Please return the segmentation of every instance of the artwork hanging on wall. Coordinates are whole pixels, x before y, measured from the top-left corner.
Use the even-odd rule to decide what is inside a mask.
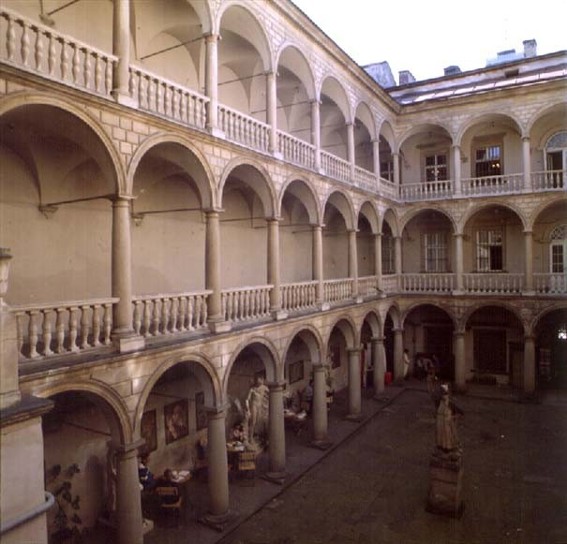
[[[207,414],[204,408],[204,402],[205,404],[204,396],[204,392],[197,392],[195,396],[195,402],[196,424],[196,429],[199,430],[205,429],[207,426]]]
[[[189,434],[188,423],[188,403],[187,399],[182,399],[164,406],[165,436],[166,444],[169,444],[186,436]]]
[[[149,453],[157,449],[157,427],[156,410],[155,409],[143,413],[141,424],[141,436],[145,441],[143,448],[145,452]]]
[[[296,382],[304,379],[304,361],[300,360],[289,364],[288,369],[288,374],[289,384],[292,384]]]

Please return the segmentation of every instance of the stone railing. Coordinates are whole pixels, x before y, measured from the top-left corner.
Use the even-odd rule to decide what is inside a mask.
[[[567,294],[567,273],[533,273],[534,281],[534,287],[537,294],[548,294],[552,295],[563,294]]]
[[[138,103],[139,108],[180,123],[185,125],[202,129],[206,127],[206,110],[208,98],[171,81],[136,67],[130,67],[129,91],[132,97]]]
[[[486,294],[520,294],[523,288],[524,274],[520,273],[472,273],[463,275],[465,293]]]
[[[287,284],[283,284],[280,289],[281,293],[281,302],[282,310],[291,311],[298,311],[310,309],[315,307],[317,303],[317,281],[309,281],[305,282],[298,282]]]
[[[398,276],[395,274],[390,274],[386,275],[383,275],[381,281],[381,288],[384,293],[389,294],[393,294],[398,292]]]
[[[554,171],[536,172],[531,172],[531,178],[532,186],[534,191],[566,190],[567,186],[567,171],[563,170],[552,170]]]
[[[358,294],[363,297],[375,296],[378,294],[377,283],[377,277],[373,275],[374,276],[366,276],[358,278]]]
[[[379,180],[379,191],[381,195],[394,199],[396,199],[398,195],[398,188],[395,183],[384,178],[380,177]]]
[[[265,286],[246,287],[222,290],[221,298],[222,312],[225,321],[236,322],[247,321],[264,318],[270,316],[270,292],[273,287],[272,285],[263,285]]]
[[[326,175],[335,179],[347,182],[350,182],[350,164],[349,162],[322,150],[320,151],[321,158],[321,167]]]
[[[282,131],[278,131],[278,148],[284,159],[289,162],[313,170],[315,167],[315,147],[312,145],[300,139],[294,137]]]
[[[110,345],[110,336],[112,329],[112,305],[118,302],[117,298],[100,299],[62,302],[55,304],[45,304],[23,305],[11,307],[17,319],[17,335],[18,347],[21,360],[31,360],[81,352]]]
[[[133,328],[136,334],[150,337],[180,333],[207,328],[207,298],[212,291],[197,292],[140,296],[133,297]]]
[[[462,179],[462,194],[466,196],[481,196],[499,194],[505,194],[518,193],[522,191],[524,187],[524,178],[523,174],[507,174],[509,175],[488,176]]]
[[[432,200],[437,199],[448,198],[452,196],[453,187],[453,183],[450,179],[445,181],[423,182],[419,183],[403,184],[400,185],[400,197],[402,200],[411,201]]]
[[[374,173],[367,170],[358,166],[355,166],[354,171],[354,182],[356,186],[362,189],[367,191],[376,193],[378,189],[378,182],[376,177]]]
[[[343,279],[325,280],[324,283],[324,302],[335,303],[351,299],[353,295],[353,280],[350,278]]]
[[[74,38],[55,31],[49,27],[27,19],[9,9],[3,8],[0,11],[0,58],[4,63],[15,66],[21,69],[39,74],[43,77],[99,95],[109,97],[113,87],[113,71],[117,61],[117,57],[97,49]]]
[[[267,153],[269,148],[269,142],[270,126],[238,111],[223,105],[219,105],[219,128],[225,135],[227,139],[245,146],[262,152]]]
[[[419,273],[415,274],[409,273],[404,273],[401,277],[402,291],[409,293],[450,293],[454,288],[454,274],[450,273]]]

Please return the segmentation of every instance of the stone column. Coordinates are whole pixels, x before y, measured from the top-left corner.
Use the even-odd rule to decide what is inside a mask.
[[[532,190],[531,169],[531,159],[530,140],[529,136],[523,136],[522,139],[522,155],[523,167],[524,189],[529,192]]]
[[[452,294],[464,294],[464,277],[463,273],[464,269],[463,244],[463,233],[454,233],[455,251],[455,289]]]
[[[283,389],[286,382],[272,382],[267,384],[269,388],[269,429],[269,450],[270,470],[266,475],[267,479],[276,483],[283,484],[286,476],[285,471],[285,431],[284,420]]]
[[[400,161],[399,154],[397,153],[392,153],[393,172],[394,174],[394,183],[398,189],[399,191],[400,180],[401,182],[400,171]]]
[[[225,406],[208,408],[208,444],[207,448],[208,468],[209,506],[209,513],[201,519],[202,522],[216,529],[222,530],[231,518],[229,507],[228,463],[226,441],[226,415]]]
[[[381,336],[371,338],[372,352],[374,362],[373,385],[375,398],[379,398],[379,395],[384,392],[385,388],[384,377],[386,369],[386,361],[384,343],[384,337]]]
[[[137,102],[134,98],[130,96],[129,87],[130,44],[130,0],[114,0],[113,7],[113,53],[118,59],[117,63],[114,67],[112,95],[118,103],[129,106],[137,107]]]
[[[210,133],[219,136],[223,135],[218,126],[218,46],[219,34],[205,34],[206,53],[205,74],[205,93],[209,100],[207,114],[207,128]]]
[[[524,339],[524,358],[523,381],[523,392],[527,395],[532,395],[535,393],[536,385],[536,365],[535,344],[534,337],[530,335],[526,335]]]
[[[123,445],[116,450],[117,458],[116,503],[116,519],[118,539],[119,544],[143,544],[143,525],[141,495],[138,472],[138,451],[141,441],[135,443]]]
[[[361,302],[362,300],[358,298],[358,268],[357,245],[357,229],[348,230],[349,237],[348,268],[349,277],[352,281],[352,290],[351,295],[357,302]]]
[[[461,149],[459,145],[453,145],[452,148],[453,179],[454,184],[453,191],[456,196],[460,196],[462,192],[461,179],[462,178],[461,171]]]
[[[270,127],[269,152],[281,159],[281,153],[279,153],[277,127],[277,73],[273,71],[271,72],[266,72],[266,93],[267,101],[266,105],[267,111],[267,123]]]
[[[324,299],[323,267],[323,253],[322,230],[322,225],[313,225],[313,252],[312,250],[313,261],[312,265],[313,269],[313,279],[317,282],[316,287],[317,294],[316,292],[317,305],[322,309],[328,309],[328,305]]]
[[[313,410],[312,409],[313,419],[313,439],[311,443],[312,446],[321,449],[326,449],[332,444],[328,439],[328,416],[326,396],[326,370],[324,365],[320,364],[313,364],[314,383]]]
[[[224,316],[222,312],[221,292],[220,237],[220,226],[219,213],[214,210],[208,210],[206,214],[205,272],[206,289],[212,291],[207,300],[208,319],[209,329],[214,333],[225,332],[230,330],[230,324],[224,320]]]
[[[525,271],[524,286],[523,295],[535,295],[534,285],[533,266],[533,232],[526,230],[524,233],[525,247],[524,251],[525,255]]]
[[[321,169],[321,158],[320,153],[321,149],[320,138],[320,103],[318,99],[311,100],[311,143],[315,148],[315,169],[318,173]]]
[[[268,284],[273,285],[270,295],[270,311],[274,319],[278,320],[287,318],[287,313],[282,311],[281,302],[280,256],[279,231],[279,219],[273,218],[267,220],[268,226],[268,246],[267,250],[268,258],[267,269],[268,279]]]
[[[381,245],[382,233],[378,233],[374,235],[375,259],[374,268],[376,279],[376,287],[379,292],[382,290],[382,243]]]
[[[381,175],[380,168],[380,164],[379,143],[379,139],[374,139],[376,140],[372,140],[373,160],[373,172],[377,179],[377,184],[379,183],[380,173]]]
[[[466,373],[465,366],[466,361],[465,358],[465,338],[464,331],[455,331],[453,337],[453,348],[455,360],[454,390],[458,392],[466,392],[466,381],[465,377]]]
[[[350,165],[350,174],[351,180],[354,180],[354,176],[356,161],[355,152],[354,129],[354,122],[350,122],[346,124],[347,128],[347,159]]]
[[[112,232],[112,296],[120,299],[117,303],[113,305],[113,326],[112,335],[113,341],[121,353],[142,349],[145,345],[143,337],[135,335],[133,328],[132,288],[131,252],[130,207],[129,198],[118,197],[113,201]]]
[[[404,376],[403,351],[403,329],[397,327],[394,331],[394,378],[397,382],[403,380]]]
[[[361,410],[361,365],[360,356],[361,352],[360,348],[348,348],[348,413],[346,417],[348,420],[355,421],[360,421],[362,417]]]

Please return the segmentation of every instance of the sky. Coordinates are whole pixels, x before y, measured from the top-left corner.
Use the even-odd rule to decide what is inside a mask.
[[[409,70],[419,80],[443,76],[445,66],[457,65],[464,71],[484,67],[488,59],[496,58],[498,52],[513,49],[522,53],[524,40],[536,39],[538,55],[567,49],[567,0],[538,0],[532,3],[507,0],[476,0],[467,2],[454,0],[292,0],[309,18],[360,66],[388,60],[396,81],[400,70]]]

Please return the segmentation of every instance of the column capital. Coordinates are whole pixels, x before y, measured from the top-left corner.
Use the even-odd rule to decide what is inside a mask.
[[[374,343],[383,343],[385,339],[386,338],[382,335],[378,335],[380,336],[373,337],[371,338],[371,342]]]
[[[456,232],[451,235],[455,238],[462,238],[464,237],[464,233],[460,232]]]
[[[265,385],[269,388],[270,392],[274,391],[283,390],[287,384],[287,380],[274,380],[276,381],[266,382],[265,381]]]
[[[464,337],[465,333],[465,330],[463,329],[453,330],[453,335],[455,338]]]
[[[346,350],[348,354],[355,353],[359,353],[363,350],[359,347],[354,347],[352,348],[347,348],[347,350]]]
[[[212,405],[204,406],[204,410],[208,416],[213,418],[218,417],[224,416],[230,407],[230,405],[227,401],[216,405]]]
[[[121,444],[115,448],[117,454],[123,457],[129,457],[129,455],[127,454],[138,455],[139,448],[145,445],[145,440],[141,438],[135,441],[129,443]]]
[[[526,230],[523,230],[523,234],[527,236],[529,235],[529,236],[533,235],[533,230],[528,229],[524,229]]]
[[[220,34],[211,32],[207,32],[202,35],[202,36],[205,40],[208,43],[217,42],[221,40],[222,40],[222,38]]]

